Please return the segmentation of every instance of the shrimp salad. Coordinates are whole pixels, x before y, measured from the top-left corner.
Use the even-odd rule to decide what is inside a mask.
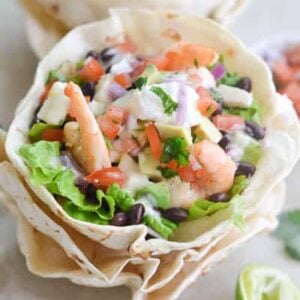
[[[20,147],[19,154],[30,170],[32,184],[45,186],[69,216],[80,221],[102,225],[124,226],[144,224],[150,229],[147,238],[172,239],[173,233],[180,224],[206,217],[233,206],[233,223],[242,227],[243,216],[241,195],[254,174],[261,155],[265,130],[260,124],[260,108],[252,94],[251,80],[227,69],[224,57],[213,49],[198,44],[178,44],[157,56],[145,57],[137,54],[135,45],[127,41],[97,52],[93,50],[76,62],[67,61],[57,68],[50,71],[28,132],[29,143]]]

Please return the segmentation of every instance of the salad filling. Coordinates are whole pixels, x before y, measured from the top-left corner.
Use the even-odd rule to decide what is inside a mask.
[[[29,143],[20,147],[19,154],[31,171],[31,180],[33,184],[45,186],[70,217],[78,220],[103,225],[122,226],[144,224],[149,228],[148,238],[158,238],[172,239],[172,235],[181,222],[190,222],[233,206],[233,222],[242,228],[243,223],[242,194],[256,170],[256,166],[260,158],[265,130],[260,124],[260,108],[251,92],[251,79],[232,72],[226,68],[223,56],[212,49],[201,45],[181,44],[153,57],[145,57],[137,54],[135,45],[127,41],[99,52],[92,50],[76,63],[67,61],[58,68],[50,71],[28,134]]]

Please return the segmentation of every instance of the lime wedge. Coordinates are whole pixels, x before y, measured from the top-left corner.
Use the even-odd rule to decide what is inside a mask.
[[[247,266],[241,271],[237,285],[236,292],[236,300],[300,300],[300,292],[296,286],[290,278],[286,273],[270,266],[257,264],[252,264]]]

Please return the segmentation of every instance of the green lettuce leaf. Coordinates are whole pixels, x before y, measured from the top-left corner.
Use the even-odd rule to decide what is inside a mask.
[[[20,148],[19,153],[25,162],[32,170],[32,175],[31,179],[33,184],[40,185],[45,185],[52,182],[55,176],[62,172],[64,168],[58,158],[60,154],[60,146],[61,146],[59,142],[52,142],[40,141],[33,144],[29,144],[25,145]]]
[[[157,208],[158,207],[163,209],[167,209],[169,207],[170,201],[170,194],[168,186],[168,184],[164,182],[161,182],[157,183],[149,184],[137,192],[137,198],[140,198],[141,196],[148,195],[152,195],[155,200]]]
[[[134,204],[135,200],[133,198],[127,191],[123,190],[116,184],[112,184],[108,189],[106,193],[107,196],[112,198],[115,202],[117,207],[119,207],[122,211],[126,212],[129,211]]]
[[[207,200],[203,199],[200,199],[195,202],[189,209],[188,216],[189,214],[188,220],[190,221],[206,216],[210,216],[217,212],[217,211],[228,208],[230,206],[230,202],[214,202]]]
[[[65,210],[68,215],[75,219],[85,222],[92,223],[100,225],[107,225],[109,221],[101,219],[97,213],[88,211],[85,211],[79,208],[71,202],[69,201],[64,201],[62,204],[63,209]]]
[[[244,209],[244,201],[242,197],[238,195],[237,195],[233,197],[230,202],[231,202],[233,214],[232,215],[232,220],[233,224],[237,227],[242,231],[245,229]]]
[[[230,108],[228,107],[223,109],[224,114],[238,115],[242,117],[246,120],[253,121],[257,123],[261,122],[260,121],[260,118],[261,112],[259,107],[257,103],[255,102],[253,102],[253,103],[250,107],[246,108]]]
[[[243,175],[235,177],[233,185],[229,191],[228,194],[229,192],[230,197],[235,197],[233,196],[238,195],[242,193],[246,188],[249,184],[250,183],[250,179]]]
[[[261,156],[262,152],[262,148],[260,143],[254,140],[245,148],[244,153],[241,159],[241,161],[249,163],[255,165],[257,164]]]
[[[220,84],[221,84],[234,87],[237,85],[240,80],[240,76],[236,73],[233,73],[227,72],[225,76],[220,80]]]
[[[169,237],[177,227],[178,226],[174,223],[164,218],[157,218],[151,215],[145,215],[143,218],[143,223],[158,233],[166,239],[170,238]]]
[[[100,218],[104,220],[110,220],[113,218],[115,211],[116,202],[114,198],[105,194],[102,190],[97,190],[96,194],[97,198],[99,201],[99,207],[97,210],[97,212]],[[107,204],[108,210],[102,206],[103,202],[104,200]]]

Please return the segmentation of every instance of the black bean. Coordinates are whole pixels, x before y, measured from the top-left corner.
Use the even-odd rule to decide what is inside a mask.
[[[126,226],[128,223],[128,215],[126,213],[122,212],[119,212],[115,214],[113,218],[110,222],[111,225],[118,226]]]
[[[145,212],[145,208],[144,208],[143,204],[138,203],[133,206],[129,214],[130,218],[130,224],[132,225],[136,225],[141,223]]]
[[[238,176],[243,175],[247,177],[249,177],[253,176],[256,170],[256,167],[253,165],[249,163],[243,162],[239,162],[238,167],[235,173],[235,176]]]
[[[99,57],[103,63],[109,63],[110,60],[114,57],[116,53],[115,54],[113,50],[112,52],[112,48],[106,48],[104,49],[100,52]]]
[[[250,78],[246,77],[242,77],[239,81],[236,86],[239,88],[244,90],[248,92],[251,92],[252,88],[252,83]]]
[[[262,127],[256,123],[252,121],[247,121],[249,120],[245,121],[245,132],[252,137],[257,140],[260,140],[264,138],[265,136],[265,128]]]
[[[210,196],[209,199],[210,201],[215,202],[227,202],[229,199],[229,195],[227,193],[223,192],[219,193],[217,193]]]
[[[95,83],[93,82],[86,82],[82,84],[81,89],[84,96],[90,96],[92,100],[95,94]]]
[[[172,207],[163,212],[163,217],[174,222],[180,223],[186,220],[188,216],[188,212],[186,209],[179,207]]]
[[[214,117],[218,115],[222,114],[223,110],[222,106],[219,102],[218,105],[218,106],[216,110],[212,113],[211,117]]]
[[[228,149],[228,147],[231,142],[231,140],[232,140],[230,135],[229,134],[225,134],[219,142],[220,143],[218,143],[221,148],[225,151],[229,150]]]
[[[89,50],[91,51],[88,51],[85,57],[86,58],[92,57],[98,60],[99,58],[99,53],[98,52],[94,50]]]
[[[147,234],[145,238],[145,240],[155,239],[158,238],[150,234]]]
[[[99,201],[96,196],[96,192],[97,190],[95,186],[91,183],[87,182],[83,177],[81,177],[77,179],[76,185],[79,189],[86,197],[87,201],[92,204],[98,204],[99,202]]]

